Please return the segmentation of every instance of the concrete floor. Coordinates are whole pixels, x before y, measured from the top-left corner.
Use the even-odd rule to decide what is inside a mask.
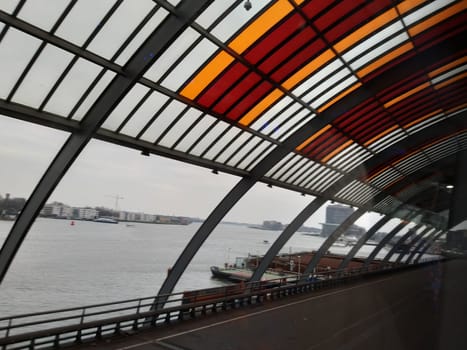
[[[134,335],[81,346],[72,349],[117,349],[124,350],[201,349],[231,350],[314,349],[320,350],[327,349],[411,349],[467,349],[467,260],[436,264],[398,274],[388,275],[361,283],[322,292],[318,294],[310,293],[234,310],[147,331]]]

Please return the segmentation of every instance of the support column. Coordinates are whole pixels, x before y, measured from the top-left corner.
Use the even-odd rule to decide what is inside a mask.
[[[365,208],[359,208],[353,213],[338,227],[334,231],[323,243],[319,249],[314,255],[312,259],[308,265],[303,272],[303,276],[307,276],[316,268],[318,264],[321,259],[332,245],[341,235],[345,233],[350,226],[368,210]]]
[[[415,217],[416,213],[412,213],[412,214],[408,216],[406,220],[402,220],[402,222],[397,225],[394,229],[387,234],[373,250],[370,254],[365,261],[364,266],[364,267],[368,267],[370,264],[375,258],[382,248],[401,230],[408,224],[413,217]]]
[[[410,264],[415,255],[421,251],[422,247],[428,243],[434,235],[436,235],[439,230],[433,229],[432,229],[426,238],[427,239],[420,238],[420,240],[413,250],[412,251],[409,256],[405,263],[408,265],[409,264]]]
[[[395,261],[396,264],[400,263],[403,257],[409,253],[412,247],[412,249],[417,244],[419,240],[423,237],[429,232],[430,232],[432,228],[428,226],[424,229],[423,229],[421,233],[415,236],[411,243],[410,247],[401,252]]]
[[[422,226],[422,224],[418,224],[413,228],[408,230],[408,232],[402,236],[390,250],[383,259],[383,263],[387,263],[393,255],[405,241],[415,234],[418,229]]]

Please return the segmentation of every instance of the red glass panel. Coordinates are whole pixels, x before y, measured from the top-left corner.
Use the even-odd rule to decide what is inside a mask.
[[[336,2],[340,2],[342,0],[313,0],[315,1],[310,1],[308,4],[303,7],[303,11],[306,16],[310,19],[314,17],[319,14],[329,6]]]
[[[233,85],[247,72],[248,68],[242,64],[236,63],[222,75],[218,78],[216,82],[209,87],[206,91],[202,93],[198,99],[198,102],[202,105],[206,107],[210,107],[223,93]]]
[[[372,125],[371,124],[376,122],[381,119],[386,117],[387,114],[383,108],[377,108],[363,115],[356,121],[352,124],[345,128],[346,131],[352,134],[363,128],[367,127],[368,124]]]
[[[382,66],[362,78],[362,82],[366,83],[370,81],[383,73],[387,70],[400,64],[411,57],[415,56],[416,52],[414,50],[410,50],[397,58]],[[422,67],[414,67],[414,69],[419,68],[424,68]]]
[[[376,95],[384,104],[399,96],[422,84],[427,82],[428,78],[423,70],[422,72],[417,72],[413,74],[380,92]]]
[[[384,130],[394,126],[397,123],[393,119],[386,115],[383,117],[375,120],[369,121],[366,123],[361,125],[353,131],[352,136],[359,142],[363,143]],[[374,130],[381,130],[379,132]]]
[[[340,116],[334,120],[334,124],[339,125],[337,126],[342,127],[354,122],[358,118],[363,114],[377,107],[379,103],[375,99],[371,98],[353,108],[349,111],[344,113]]]
[[[413,103],[415,101],[420,98],[422,98],[425,96],[433,93],[433,88],[429,87],[393,105],[388,108],[387,107],[388,112],[393,113],[397,113],[398,110],[404,108],[405,106],[409,106],[410,107]]]
[[[314,22],[317,28],[321,31],[325,31],[328,27],[336,25],[336,22],[340,20],[350,12],[361,4],[365,3],[365,0],[355,0],[351,1],[342,1],[338,2],[336,6],[335,6],[329,10],[324,14],[318,17]]]
[[[333,128],[331,128],[308,145],[301,151],[304,153],[308,153],[310,152],[320,144],[326,140],[326,139],[335,135],[338,133],[337,129]]]
[[[304,63],[310,61],[319,53],[326,47],[324,42],[320,40],[316,40],[313,44],[307,46],[302,50],[298,53],[294,55],[285,62],[279,66],[279,69],[274,72],[271,76],[271,78],[278,82],[281,82]]]
[[[340,137],[329,141],[317,148],[316,152],[314,155],[315,158],[320,160],[325,157],[330,153],[343,144],[348,141],[348,138],[342,137]]]
[[[253,72],[251,72],[235,86],[235,87],[222,97],[222,99],[215,105],[214,110],[215,112],[223,114],[233,105],[238,102],[238,100],[244,96],[249,90],[251,88],[260,81],[261,77],[257,74]]]
[[[258,62],[271,52],[275,48],[279,45],[297,30],[301,30],[306,24],[306,22],[303,17],[298,14],[294,14],[276,29],[268,35],[263,39],[259,40],[257,44],[247,52],[244,56],[247,60],[254,64]]]
[[[413,42],[419,49],[423,50],[427,49],[444,40],[455,35],[460,32],[465,31],[465,16],[461,13],[456,16],[452,17],[445,21],[427,30],[422,32],[418,35],[413,38]]]
[[[243,98],[238,101],[233,109],[226,114],[229,119],[237,120],[239,118],[249,109],[263,97],[274,88],[269,82],[264,81],[257,86],[254,90],[250,92]]]
[[[285,60],[292,55],[299,49],[316,36],[314,32],[311,28],[307,27],[302,31],[292,38],[285,43],[285,45],[280,48],[271,55],[265,61],[259,65],[259,69],[266,73],[268,73],[272,70],[278,66]]]
[[[380,0],[371,2],[366,5],[362,8],[356,12],[349,16],[341,22],[331,27],[325,35],[326,39],[332,43],[359,27],[367,21],[377,16],[381,13],[385,11],[390,7],[392,7],[391,1],[387,0]]]

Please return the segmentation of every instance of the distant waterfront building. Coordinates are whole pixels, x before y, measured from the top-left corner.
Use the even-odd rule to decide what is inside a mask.
[[[47,217],[65,218],[69,218],[73,217],[73,209],[72,207],[59,202],[55,202],[47,204],[43,207],[43,208],[40,213],[40,215]]]
[[[78,213],[79,217],[77,218],[87,220],[92,220],[99,216],[99,211],[93,208],[86,207],[84,208],[78,208]]]
[[[322,223],[322,227],[321,236],[327,237],[331,235],[335,230],[338,227],[354,212],[354,209],[350,207],[338,204],[335,204],[327,206],[326,211],[326,222]],[[352,225],[344,234],[350,236],[360,237],[365,233],[365,229],[361,227],[356,225]]]

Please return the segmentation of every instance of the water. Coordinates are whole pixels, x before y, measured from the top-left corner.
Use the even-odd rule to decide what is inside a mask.
[[[0,317],[16,314],[34,312],[156,295],[166,276],[168,268],[174,264],[177,258],[200,225],[194,223],[186,226],[145,224],[137,223],[130,228],[123,223],[117,225],[78,221],[72,226],[68,220],[57,220],[40,218],[36,221],[16,257],[4,281],[0,286]],[[235,262],[235,257],[251,254],[264,254],[270,246],[265,240],[272,243],[280,232],[252,229],[244,226],[221,224],[214,231],[194,258],[176,287],[176,291],[204,288],[222,285],[220,281],[211,278],[209,266]],[[281,252],[294,252],[318,249],[324,239],[320,237],[308,236],[297,233],[290,239]],[[4,241],[13,223],[0,220],[0,244]],[[331,253],[347,253],[351,247],[331,247]],[[358,254],[366,257],[373,247],[364,246]]]

